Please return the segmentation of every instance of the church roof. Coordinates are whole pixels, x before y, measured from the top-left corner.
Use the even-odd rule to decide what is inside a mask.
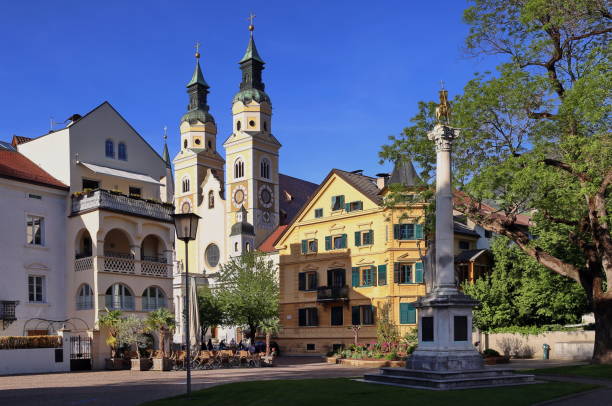
[[[312,196],[319,185],[314,183],[279,173],[279,190],[280,194],[279,198],[280,212],[280,224],[284,225],[288,224],[292,221],[299,211],[308,200]]]
[[[265,63],[258,53],[254,40],[253,35],[251,35],[248,44],[245,54],[239,62],[240,63],[246,62],[247,60],[252,59],[257,61],[261,63]]]
[[[194,72],[190,81],[187,85],[187,87],[194,86],[192,85],[199,84],[207,88],[209,87],[207,83],[204,78],[199,62],[199,59],[196,59],[196,66]]]

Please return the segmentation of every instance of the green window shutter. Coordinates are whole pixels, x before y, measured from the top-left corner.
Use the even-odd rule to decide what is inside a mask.
[[[326,236],[325,239],[325,250],[331,250],[332,248],[332,237],[330,236]]]
[[[415,225],[413,224],[409,224],[405,225],[408,231],[407,232],[407,238],[405,239],[411,240],[415,239]]]
[[[363,210],[363,202],[361,201],[356,202],[357,204],[357,210]]]
[[[352,270],[352,286],[354,287],[358,287],[360,284],[360,278],[359,271],[357,267],[353,267]]]
[[[318,314],[318,309],[316,308],[311,308],[311,312],[312,322],[310,325],[314,326],[318,326],[319,325]]]
[[[308,241],[306,240],[302,240],[301,243],[301,253],[303,254],[307,253],[308,249]]]
[[[394,224],[393,227],[394,235],[394,239],[398,240],[399,238],[400,240],[400,225],[398,224]]]
[[[338,198],[338,196],[332,196],[331,199],[331,209],[333,212],[335,205],[336,207],[336,201]]]
[[[347,234],[342,234],[342,248],[347,248]]]
[[[306,274],[303,272],[302,272],[298,274],[299,280],[298,286],[298,290],[302,291],[306,290]]]
[[[369,243],[373,245],[374,243],[374,235],[373,230],[369,230]]]
[[[361,311],[360,306],[352,306],[351,312],[352,316],[352,325],[359,325],[361,324],[360,315]]]
[[[398,263],[394,263],[394,278],[393,282],[396,283],[400,283],[400,264]]]
[[[400,303],[400,324],[416,324],[416,310],[412,303]]]
[[[300,309],[298,311],[299,326],[305,326],[306,324],[306,309],[304,308]]]
[[[423,239],[423,225],[421,224],[416,224],[415,227],[415,239]]]
[[[377,277],[376,266],[372,265],[370,268],[371,277],[373,286],[378,286],[378,279]]]
[[[421,262],[419,262],[415,264],[415,283],[423,283],[423,263]]]
[[[386,268],[386,264],[382,265],[378,265],[378,284],[379,286],[386,285],[387,283]]]
[[[340,198],[340,204],[339,202],[340,207],[344,206],[345,202],[345,196],[343,195],[338,196],[339,200]]]
[[[355,234],[355,246],[361,246],[361,233],[360,231],[356,231]]]
[[[350,212],[351,211],[350,207],[350,203],[346,203],[344,206],[346,212]]]

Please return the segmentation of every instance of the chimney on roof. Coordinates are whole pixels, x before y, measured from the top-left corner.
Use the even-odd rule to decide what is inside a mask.
[[[81,118],[83,117],[80,114],[76,113],[72,115],[66,120],[67,122],[67,127],[71,126],[73,124]]]
[[[390,175],[389,173],[379,173],[377,174],[376,175],[377,179],[376,180],[376,184],[379,190],[382,190],[388,183],[388,182]]]

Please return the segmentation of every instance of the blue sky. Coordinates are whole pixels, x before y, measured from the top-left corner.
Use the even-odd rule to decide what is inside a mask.
[[[415,111],[419,100],[436,99],[442,78],[452,98],[474,74],[492,68],[491,61],[465,57],[462,48],[468,28],[460,20],[467,2],[459,0],[431,1],[308,1],[304,2],[272,1],[95,1],[50,1],[3,2],[0,11],[0,86],[2,90],[0,100],[0,140],[10,140],[12,134],[34,137],[48,132],[50,116],[60,123],[74,113],[84,114],[107,99],[155,149],[161,152],[163,127],[168,125],[170,150],[173,157],[179,147],[178,124],[187,104],[186,85],[194,69],[193,44],[197,40],[202,43],[202,64],[204,75],[210,86],[209,104],[218,126],[218,148],[231,131],[231,99],[238,89],[240,73],[237,63],[248,44],[248,13],[255,12],[255,36],[258,49],[265,62],[264,81],[273,104],[273,133],[282,143],[280,166],[283,173],[319,183],[333,167],[347,170],[364,169],[367,175],[390,170],[391,164],[379,165],[377,153],[389,135],[399,134]]]

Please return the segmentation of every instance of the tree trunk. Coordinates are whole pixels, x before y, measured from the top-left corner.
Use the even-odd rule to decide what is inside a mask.
[[[249,337],[251,341],[251,344],[253,345],[255,344],[256,332],[256,328],[258,328],[254,325],[249,325],[250,332],[249,333]]]
[[[266,338],[265,336],[266,342],[266,356],[269,356],[270,354],[270,343],[271,335],[270,333],[266,333]]]
[[[612,364],[612,299],[600,299],[594,301],[595,331],[595,343],[593,357],[591,362],[598,364]]]

